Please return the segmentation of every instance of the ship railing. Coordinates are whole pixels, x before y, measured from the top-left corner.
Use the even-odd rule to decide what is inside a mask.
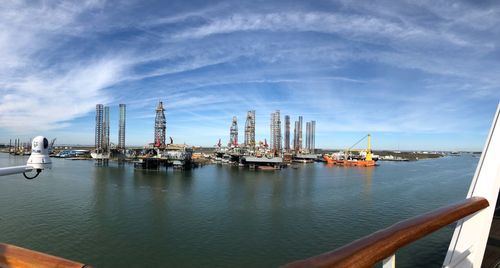
[[[467,220],[473,217],[475,213],[481,211],[489,206],[487,199],[480,197],[471,197],[455,204],[443,207],[438,209],[397,223],[391,226],[354,241],[333,251],[328,252],[303,260],[299,260],[285,265],[282,267],[291,268],[314,267],[372,267],[377,263],[382,262],[383,268],[394,268],[396,261],[396,251],[401,248],[434,232],[448,225],[463,219]]]
[[[54,256],[23,248],[11,245],[0,243],[0,267],[26,267],[49,268],[57,267],[62,268],[91,268],[91,266]]]

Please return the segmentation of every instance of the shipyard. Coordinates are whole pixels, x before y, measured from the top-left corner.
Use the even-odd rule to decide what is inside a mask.
[[[145,146],[127,147],[125,135],[126,125],[126,104],[119,104],[118,139],[116,144],[110,141],[110,108],[101,104],[96,104],[95,117],[95,146],[54,146],[57,138],[53,138],[49,143],[50,155],[57,158],[64,158],[70,160],[94,160],[95,164],[104,166],[108,165],[110,160],[125,163],[133,164],[136,168],[157,170],[162,168],[187,169],[208,164],[216,164],[242,167],[254,170],[277,170],[288,167],[298,168],[298,164],[321,162],[333,165],[349,167],[375,167],[377,161],[404,161],[435,158],[453,154],[453,152],[421,152],[379,151],[380,157],[372,149],[370,133],[363,137],[348,148],[339,150],[317,149],[315,144],[316,128],[316,121],[305,122],[305,139],[303,127],[303,116],[298,116],[297,120],[291,124],[291,116],[285,114],[283,128],[279,109],[269,115],[269,138],[260,141],[256,140],[256,110],[247,111],[243,133],[244,141],[240,142],[237,116],[233,116],[229,128],[229,138],[227,143],[222,143],[222,138],[212,147],[205,147],[182,144],[175,144],[172,136],[167,139],[167,125],[164,103],[160,100],[155,110],[153,141]],[[12,138],[8,145],[4,145],[4,150],[12,154],[23,155],[30,155],[30,141],[24,142],[17,138],[12,142]]]
[[[145,169],[158,169],[162,167],[168,168],[183,169],[208,163],[226,164],[245,167],[252,169],[280,169],[292,163],[310,163],[316,161],[322,161],[321,155],[315,153],[315,139],[316,121],[306,122],[305,146],[303,146],[303,117],[299,116],[293,131],[293,141],[290,140],[290,115],[285,116],[284,140],[282,137],[281,118],[279,109],[270,115],[270,136],[268,144],[267,138],[262,141],[256,141],[255,134],[255,110],[248,111],[244,131],[244,142],[240,144],[238,140],[238,125],[236,116],[233,117],[229,130],[229,142],[223,146],[221,138],[213,148],[200,148],[204,153],[194,153],[195,147],[184,144],[175,144],[172,136],[167,140],[167,125],[164,105],[161,100],[155,109],[154,132],[154,141],[142,147],[137,148],[127,148],[125,140],[126,116],[126,104],[119,104],[118,144],[113,144],[110,139],[110,108],[101,104],[96,104],[95,121],[95,147],[86,147],[77,149],[59,148],[54,147],[55,139],[50,142],[51,156],[73,160],[88,160],[93,159],[97,165],[107,165],[111,159],[120,162],[132,162],[135,167]],[[29,152],[28,142],[21,146],[17,138],[14,145],[9,144],[8,151],[14,154]]]

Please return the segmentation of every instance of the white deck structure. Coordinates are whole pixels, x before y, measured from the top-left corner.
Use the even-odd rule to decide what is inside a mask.
[[[482,197],[487,199],[490,205],[489,207],[458,222],[444,262],[443,267],[481,267],[482,262],[486,247],[500,187],[500,106],[499,104],[482,154],[468,192],[467,197]]]

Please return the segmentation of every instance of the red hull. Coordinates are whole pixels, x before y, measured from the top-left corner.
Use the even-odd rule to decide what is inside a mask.
[[[373,160],[336,160],[330,157],[325,155],[324,158],[325,161],[329,164],[333,164],[341,166],[345,166],[362,167],[368,167],[375,166],[375,161]]]

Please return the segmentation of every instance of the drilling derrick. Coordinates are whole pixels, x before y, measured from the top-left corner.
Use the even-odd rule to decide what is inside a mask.
[[[293,149],[295,154],[299,153],[299,121],[295,121],[294,132]]]
[[[297,143],[298,148],[298,152],[303,150],[303,117],[301,116],[299,116],[298,131],[298,145]]]
[[[230,140],[228,146],[232,146],[236,147],[238,144],[238,134],[237,117],[235,116],[233,116],[232,123],[230,129]]]
[[[278,109],[275,114],[275,133],[276,152],[277,154],[281,153],[282,147],[282,140],[281,125],[281,121],[280,112]]]
[[[255,110],[247,111],[247,115],[245,127],[245,146],[248,148],[254,148],[255,146]]]
[[[312,120],[314,121],[311,121],[311,132],[310,149],[310,153],[315,153],[315,133],[316,121]]]
[[[110,138],[109,111],[109,107],[101,104],[96,104],[96,114],[95,137],[95,147],[96,153],[100,154],[105,153],[109,153],[110,145],[110,141],[109,136]]]
[[[306,122],[306,140],[305,151],[308,153],[310,153],[311,145],[311,122]]]
[[[160,101],[156,109],[155,125],[155,129],[154,146],[160,148],[161,148],[165,147],[166,133],[166,121],[164,112],[165,110],[163,106],[163,103]]]
[[[125,148],[125,130],[126,110],[126,105],[124,104],[119,104],[119,128],[118,145],[118,149],[124,150]]]
[[[281,153],[282,146],[281,139],[282,139],[281,132],[281,127],[280,112],[278,109],[275,113],[271,113],[271,121],[270,125],[271,133],[271,138],[270,143],[271,141],[271,147],[275,155]]]
[[[104,108],[103,127],[103,143],[102,148],[104,151],[105,152],[109,152],[110,148],[110,122],[109,111],[110,111],[108,106],[105,106]]]
[[[96,113],[95,134],[95,148],[98,153],[102,152],[103,142],[103,124],[104,110],[104,106],[101,104],[97,104],[96,107]]]
[[[287,115],[285,117],[285,131],[284,144],[284,148],[287,153],[291,152],[290,151],[290,117],[291,116]]]

